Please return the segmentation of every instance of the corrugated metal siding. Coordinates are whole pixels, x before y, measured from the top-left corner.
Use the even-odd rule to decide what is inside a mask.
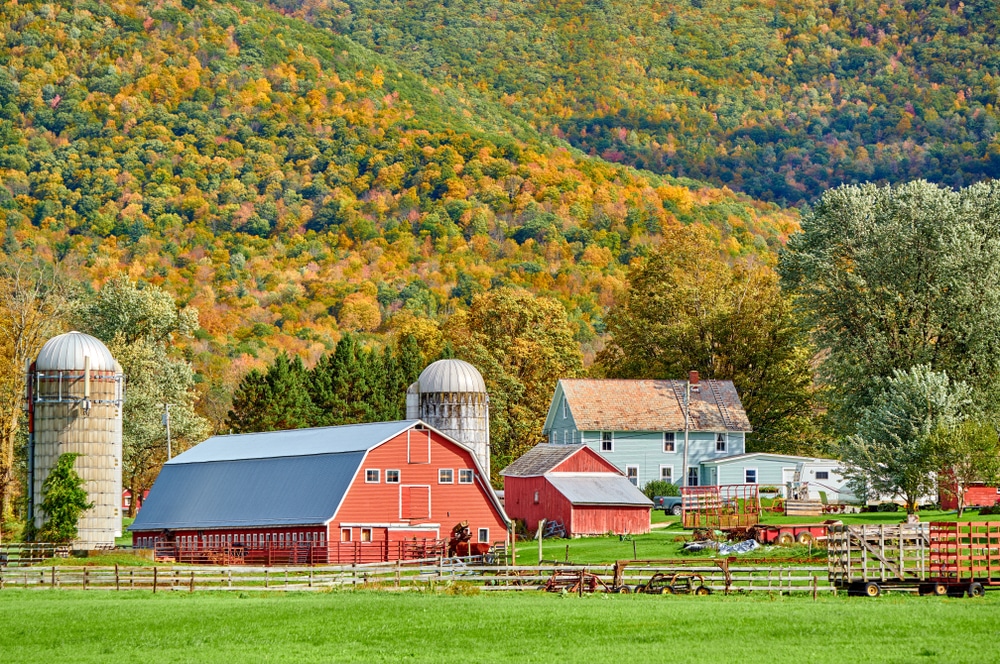
[[[333,517],[364,456],[363,451],[342,454],[165,465],[131,528],[132,531],[230,526],[322,524]]]
[[[602,535],[607,533],[620,534],[644,534],[650,532],[650,507],[613,507],[581,506],[577,505],[573,507],[571,531],[575,535]]]

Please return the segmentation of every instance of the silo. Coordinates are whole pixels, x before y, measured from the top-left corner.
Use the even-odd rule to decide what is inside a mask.
[[[124,378],[121,367],[104,344],[95,337],[74,331],[50,339],[43,347],[28,373],[29,435],[29,513],[36,527],[41,527],[45,517],[40,510],[43,483],[62,453],[78,453],[74,468],[84,481],[89,500],[95,505],[83,514],[78,523],[78,538],[72,543],[75,549],[94,549],[114,546],[116,536],[121,536],[122,464],[122,406],[124,398]]]
[[[445,359],[433,363],[424,369],[417,381],[408,388],[406,398],[408,419],[420,419],[472,449],[487,476],[490,471],[489,426],[489,400],[484,380],[478,370],[467,362],[455,359]]]

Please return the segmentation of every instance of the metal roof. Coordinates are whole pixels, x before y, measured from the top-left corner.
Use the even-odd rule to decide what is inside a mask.
[[[533,477],[545,474],[573,455],[587,446],[582,444],[574,445],[543,444],[536,445],[500,472],[500,476],[523,477]]]
[[[325,523],[334,516],[365,456],[365,452],[283,458],[253,459],[165,465],[131,527],[133,531],[254,526],[318,525]]]
[[[445,359],[436,361],[425,368],[418,378],[417,385],[420,393],[438,393],[487,392],[485,382],[479,371],[470,363],[456,359]]]
[[[121,371],[120,367],[104,343],[95,337],[75,331],[54,337],[45,343],[36,359],[36,371],[84,371],[85,356],[90,358],[90,370],[95,371]]]
[[[166,466],[243,459],[257,459],[341,453],[359,451],[367,451],[419,423],[419,419],[402,421],[384,422],[231,435],[214,436],[167,462]]]
[[[729,456],[716,459],[705,460],[701,461],[701,465],[724,465],[730,463],[741,463],[753,459],[763,459],[783,461],[798,463],[820,463],[841,464],[840,460],[827,458],[809,457],[762,452],[756,452]]]
[[[577,429],[581,431],[682,431],[684,427],[684,412],[683,403],[686,380],[561,379],[558,384],[567,402]],[[751,426],[732,381],[703,379],[691,393],[689,411],[689,431],[752,431]],[[546,424],[547,432],[556,404],[554,398]]]
[[[607,505],[652,506],[653,503],[624,476],[612,474],[569,474],[553,473],[544,476],[554,487],[574,505]]]

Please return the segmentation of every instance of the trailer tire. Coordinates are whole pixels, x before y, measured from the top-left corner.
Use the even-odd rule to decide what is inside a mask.
[[[932,594],[936,596],[944,596],[948,594],[949,589],[947,584],[941,583],[935,583],[932,587]]]
[[[874,582],[868,582],[864,584],[863,591],[866,596],[874,598],[880,596],[881,592],[881,588],[878,583]]]
[[[775,542],[780,546],[791,546],[794,542],[794,537],[789,533],[785,532],[779,534]]]
[[[703,596],[712,595],[712,589],[706,586],[700,586],[694,590],[695,595]]]
[[[978,582],[974,582],[969,585],[967,591],[969,597],[982,597],[984,594],[984,588],[982,584]]]
[[[621,586],[616,589],[616,593],[621,594],[631,594],[632,590],[629,586],[625,585],[624,585],[622,586]]]
[[[813,535],[808,531],[804,531],[797,534],[796,541],[801,545],[808,545],[812,543],[813,539]]]

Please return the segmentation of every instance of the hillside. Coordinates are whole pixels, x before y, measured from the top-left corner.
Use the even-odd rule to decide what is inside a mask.
[[[892,3],[813,0],[698,0],[512,1],[499,4],[482,0],[443,3],[427,0],[275,0],[275,5],[390,56],[430,78],[492,97],[544,133],[563,138],[590,154],[662,173],[722,183],[760,199],[797,204],[811,201],[826,188],[846,182],[894,182],[922,178],[956,187],[1000,174],[998,119],[1000,9],[991,0],[910,0]]]
[[[251,4],[186,0],[179,2],[23,2],[0,7],[0,215],[3,252],[15,260],[33,257],[54,261],[68,275],[94,288],[119,272],[160,285],[201,312],[198,340],[181,351],[194,362],[205,392],[216,391],[221,409],[242,372],[286,349],[313,361],[348,329],[373,338],[392,333],[399,317],[439,318],[467,304],[473,294],[494,285],[511,284],[556,297],[566,306],[580,343],[587,351],[603,331],[603,314],[623,282],[625,269],[666,228],[679,224],[702,226],[730,256],[757,254],[771,261],[772,251],[797,225],[794,213],[698,182],[662,177],[580,155],[556,138],[542,139],[513,114],[483,96],[425,78],[347,39]]]

